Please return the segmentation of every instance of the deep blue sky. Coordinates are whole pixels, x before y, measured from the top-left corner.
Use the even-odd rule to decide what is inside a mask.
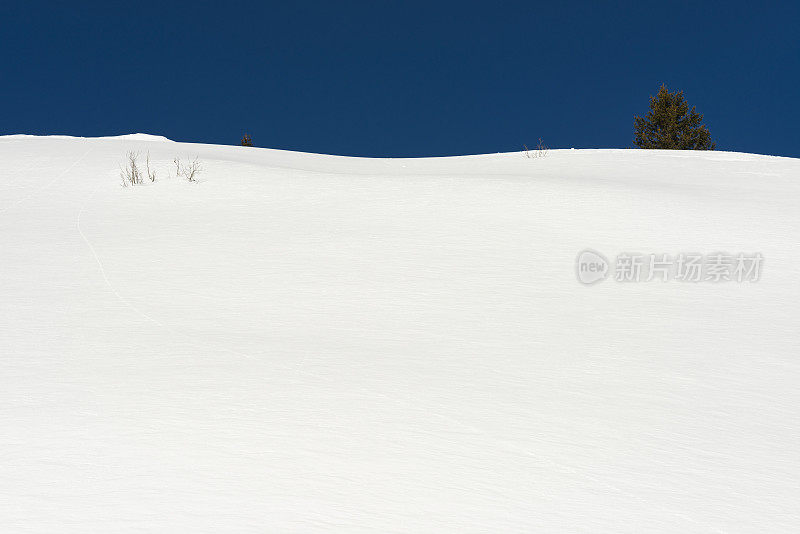
[[[420,156],[515,151],[541,137],[553,148],[631,147],[634,114],[647,112],[648,99],[663,81],[672,89],[683,89],[690,104],[703,114],[720,149],[800,157],[800,1],[761,4],[754,2],[579,2],[322,2],[276,2],[1,2],[0,7],[0,134],[21,133],[93,136],[141,132],[164,135],[178,141],[235,144],[248,131],[257,146],[325,153],[368,156]]]

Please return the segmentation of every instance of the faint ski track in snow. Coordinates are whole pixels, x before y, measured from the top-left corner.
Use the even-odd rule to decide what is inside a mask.
[[[81,228],[81,220],[86,208],[97,193],[105,184],[101,182],[91,193],[80,209],[77,218],[77,228],[80,236],[92,253],[105,283],[118,300],[141,317],[170,333],[183,339],[191,346],[204,349],[208,349],[208,345],[199,345],[187,335],[177,331],[162,323],[150,315],[138,308],[122,295],[111,282],[101,260],[94,247]],[[308,359],[308,355],[304,355],[295,365],[280,364],[279,367],[295,374],[308,374],[302,369]],[[230,354],[249,360],[260,361],[259,359],[247,354],[224,347],[219,349]],[[77,160],[70,168],[71,169],[81,160]]]
[[[161,322],[138,308],[122,295],[111,282],[101,260],[94,247],[81,228],[81,220],[86,208],[97,193],[105,184],[101,182],[91,193],[80,209],[77,218],[77,229],[82,239],[91,251],[103,279],[105,283],[118,300],[141,317],[170,333],[183,339],[191,346],[204,349],[208,349],[208,345],[199,345],[187,335],[177,331]],[[294,365],[281,364],[280,367],[296,374],[308,374],[302,369],[308,358],[307,354]],[[259,359],[247,354],[224,347],[219,350],[250,360],[259,361]],[[71,169],[81,160],[77,160],[70,168]]]
[[[507,451],[512,451],[534,459],[552,466],[557,470],[579,477],[583,478],[655,509],[683,519],[702,527],[707,531],[721,534],[725,534],[725,531],[703,523],[688,515],[651,502],[635,494],[621,488],[610,482],[606,481],[599,477],[581,472],[575,468],[555,460],[538,455],[522,447],[501,438],[495,437],[490,433],[474,425],[466,423],[451,416],[446,415],[438,411],[428,410],[428,413],[438,418],[466,429],[473,435],[479,435],[494,442]],[[368,395],[375,395],[395,402],[402,403],[401,399],[393,399],[383,393],[372,393],[365,391]]]
[[[103,184],[101,183],[92,191],[87,200],[82,206],[79,211],[77,221],[77,228],[80,235],[83,240],[89,248],[93,255],[102,276],[106,284],[115,296],[124,304],[129,308],[145,319],[163,328],[167,328],[162,323],[137,308],[133,305],[119,293],[110,281],[102,262],[99,257],[94,247],[83,232],[81,228],[81,219],[86,207]]]
[[[118,300],[141,317],[172,334],[184,339],[192,346],[200,348],[207,348],[196,343],[188,336],[172,329],[138,308],[119,293],[108,277],[107,273],[101,260],[94,247],[82,230],[81,225],[81,219],[85,210],[99,189],[105,184],[101,182],[92,192],[81,207],[78,214],[77,221],[77,229],[82,239],[89,248],[97,264],[103,279],[105,283]],[[245,359],[256,360],[252,356],[227,348],[220,349]]]
[[[580,472],[575,468],[548,458],[541,458],[535,454],[525,449],[514,444],[498,438],[493,438],[499,444],[508,450],[512,450],[530,457],[538,459],[542,459],[546,462],[561,470],[576,476],[584,478],[614,491],[629,498],[666,513],[681,518],[718,534],[725,534],[725,531],[703,523],[686,514],[673,510],[647,500],[638,495],[632,493],[596,476]]]
[[[92,152],[93,148],[89,148],[82,156],[49,182],[43,186],[38,188],[2,209],[0,209],[0,213],[4,213],[44,191],[48,189],[70,171],[88,155]]]

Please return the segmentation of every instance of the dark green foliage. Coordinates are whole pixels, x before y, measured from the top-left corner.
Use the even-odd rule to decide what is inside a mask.
[[[681,90],[670,94],[666,86],[662,84],[656,96],[650,96],[650,110],[645,117],[635,116],[635,136],[634,143],[638,148],[649,149],[708,150],[714,150],[716,145],[711,139],[709,129],[702,124],[703,115],[696,112],[695,106],[689,109]]]
[[[249,134],[245,133],[244,136],[241,141],[241,146],[246,146],[250,147],[254,146],[251,138]]]

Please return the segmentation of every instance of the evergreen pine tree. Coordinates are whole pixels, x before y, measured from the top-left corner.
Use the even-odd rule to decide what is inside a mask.
[[[254,146],[250,135],[246,133],[245,132],[244,136],[241,141],[241,146],[247,146],[251,147]]]
[[[635,137],[634,142],[637,147],[645,149],[715,150],[716,145],[711,139],[709,129],[702,123],[704,115],[697,113],[695,106],[690,109],[681,91],[670,93],[666,86],[662,84],[656,96],[650,96],[650,110],[645,117],[635,116]]]

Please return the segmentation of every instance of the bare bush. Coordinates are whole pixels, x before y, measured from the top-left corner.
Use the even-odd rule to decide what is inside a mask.
[[[150,162],[150,155],[148,150],[146,157],[146,171],[147,175],[151,182],[155,182],[156,178],[156,174],[155,169],[151,171]]]
[[[176,167],[176,176],[182,176],[190,182],[197,182],[197,176],[202,170],[202,165],[197,156],[192,160],[187,160],[187,164],[183,164],[177,156],[173,162]]]
[[[127,162],[125,167],[120,167],[120,175],[123,187],[127,187],[129,185],[139,185],[143,183],[143,177],[141,171],[138,167],[137,161],[139,154],[138,152],[130,151],[127,154]]]
[[[539,138],[537,146],[531,151],[526,145],[524,145],[526,157],[530,159],[534,159],[546,157],[547,153],[549,152],[549,148],[547,146],[543,141],[542,138]]]
[[[143,170],[138,165],[139,152],[129,151],[126,155],[127,160],[125,166],[120,166],[121,187],[144,184],[145,175],[150,182],[155,182],[157,178],[155,166],[151,165],[151,158],[148,150],[145,157],[145,166]],[[190,182],[198,182],[197,176],[203,171],[202,163],[199,158],[189,159],[184,163],[178,156],[172,160],[175,167],[175,176],[184,178]],[[167,169],[166,175],[168,178],[172,175]]]
[[[543,143],[542,138],[539,138],[537,146],[537,157],[544,157],[548,154],[549,150],[548,146]]]

